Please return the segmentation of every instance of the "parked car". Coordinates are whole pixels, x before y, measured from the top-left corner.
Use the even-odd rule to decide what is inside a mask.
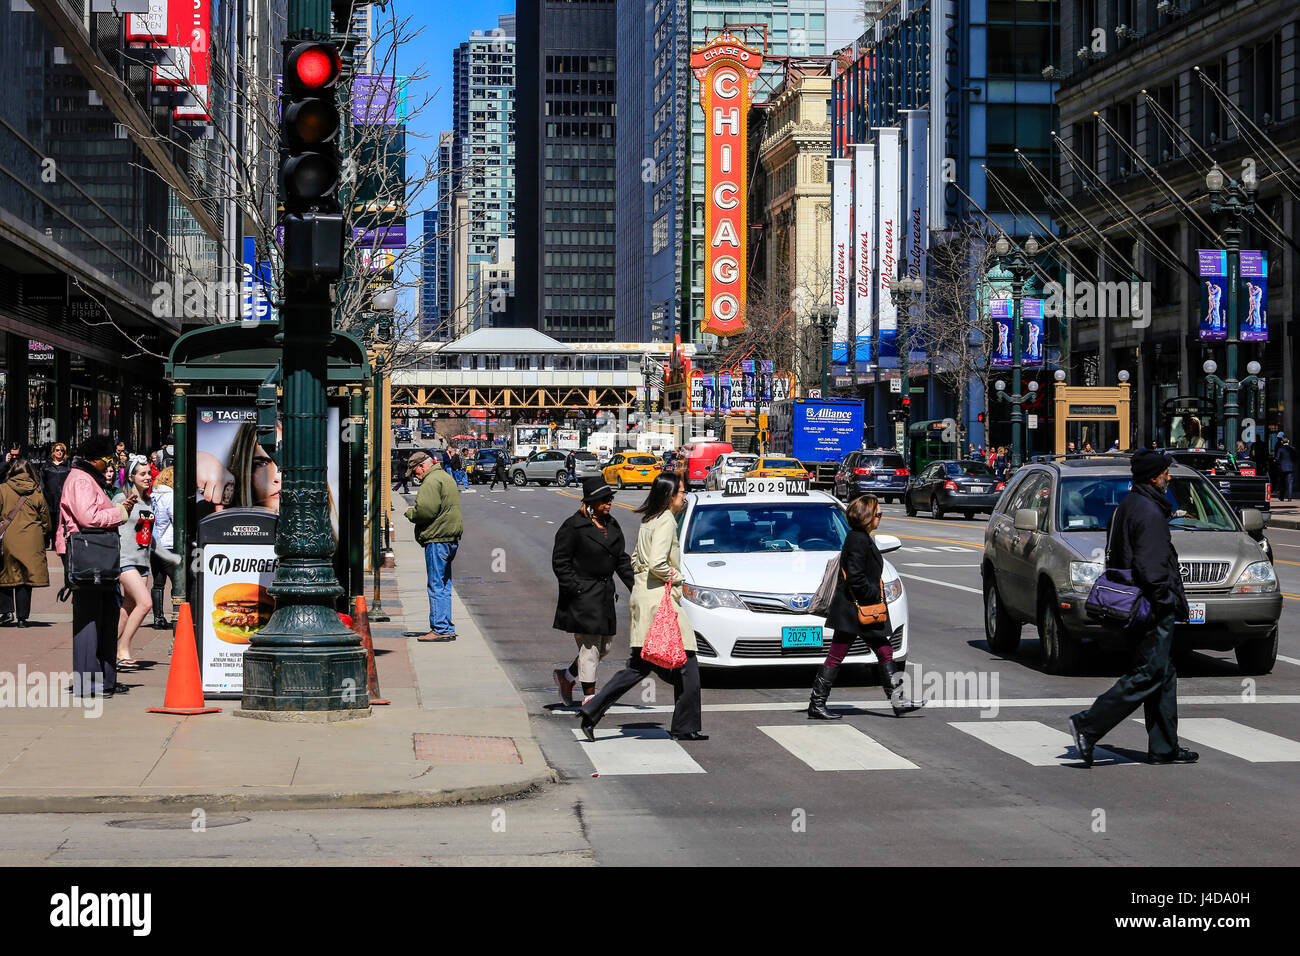
[[[758,455],[748,454],[730,453],[719,456],[711,469],[707,473],[704,486],[706,490],[725,490],[727,478],[741,478],[758,460]]]
[[[961,460],[941,460],[930,464],[911,480],[904,495],[903,501],[907,516],[915,516],[920,510],[928,510],[933,518],[940,519],[947,512],[960,512],[968,519],[980,512],[991,514],[1005,486],[1005,482],[999,480],[993,470],[983,461]]]
[[[847,504],[864,494],[874,494],[882,501],[903,501],[909,477],[909,470],[901,454],[891,450],[878,449],[853,452],[842,461],[837,469],[832,493]]]
[[[684,462],[683,476],[688,489],[702,487],[709,471],[720,455],[735,452],[733,446],[727,442],[702,439],[688,443],[680,448],[678,454],[679,459]]]
[[[1023,623],[1037,624],[1044,670],[1055,674],[1075,671],[1086,643],[1126,649],[1125,635],[1087,616],[1085,598],[1104,567],[1107,527],[1115,509],[1131,487],[1130,457],[1115,454],[1099,458],[1063,458],[1029,463],[1015,473],[991,517],[985,533],[982,571],[986,635],[990,651],[1007,656],[1017,650]],[[1242,674],[1268,674],[1276,661],[1282,594],[1270,559],[1251,533],[1263,529],[1261,512],[1247,508],[1237,515],[1204,475],[1175,462],[1168,492],[1176,509],[1169,523],[1189,606],[1189,620],[1175,624],[1174,646],[1176,653],[1196,649],[1234,650]]]
[[[531,480],[543,485],[549,485],[553,482],[563,485],[567,483],[568,474],[566,464],[567,452],[558,450],[546,450],[535,452],[523,459],[510,465],[509,475],[514,485],[522,488]]]

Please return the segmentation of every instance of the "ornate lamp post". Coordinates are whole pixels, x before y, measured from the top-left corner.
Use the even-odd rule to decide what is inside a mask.
[[[822,349],[822,398],[830,398],[831,343],[833,334],[838,318],[838,311],[832,306],[818,306],[814,312],[813,321],[820,333]]]
[[[918,277],[899,276],[890,278],[889,285],[891,295],[898,309],[899,327],[896,339],[899,359],[901,396],[903,400],[904,429],[900,449],[906,461],[911,461],[908,457],[908,427],[910,423],[910,356],[911,346],[910,311],[914,302],[918,300],[923,289],[923,281]]]
[[[1205,183],[1209,193],[1211,213],[1226,213],[1228,222],[1223,231],[1227,262],[1227,310],[1228,332],[1226,343],[1226,382],[1235,382],[1237,373],[1240,321],[1237,302],[1240,264],[1240,248],[1243,218],[1256,212],[1255,202],[1257,187],[1252,167],[1248,167],[1242,182],[1228,179],[1216,163],[1206,175]],[[1231,453],[1236,449],[1238,408],[1235,389],[1229,390],[1225,388],[1222,399],[1228,402],[1220,408],[1224,424],[1224,441],[1226,449]],[[1206,367],[1207,378],[1214,378],[1211,370]]]
[[[1022,416],[1020,405],[1037,390],[1037,382],[1029,383],[1030,394],[1021,395],[1022,298],[1025,281],[1034,271],[1033,259],[1039,251],[1039,245],[1034,237],[1028,238],[1022,251],[1003,235],[996,240],[994,249],[1000,268],[1011,275],[1013,307],[1012,362],[1012,377],[1011,394],[1006,393],[1002,382],[997,383],[998,398],[1012,403],[1011,418],[1013,441],[1011,468],[1016,469],[1023,463],[1023,439],[1020,427]]]
[[[1240,381],[1230,375],[1226,380],[1217,376],[1218,367],[1216,362],[1211,359],[1204,362],[1203,367],[1207,383],[1217,390],[1224,420],[1225,450],[1230,454],[1236,454],[1237,422],[1240,415],[1239,392],[1248,388],[1261,389],[1265,381],[1258,376],[1262,368],[1259,362],[1253,360],[1247,364],[1248,375]]]

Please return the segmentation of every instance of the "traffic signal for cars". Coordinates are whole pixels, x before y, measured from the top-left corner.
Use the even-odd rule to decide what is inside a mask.
[[[335,44],[322,40],[289,40],[284,43],[283,87],[281,105],[281,147],[280,184],[284,207],[284,265],[286,273],[329,281],[342,275],[344,217],[338,194],[342,165],[338,142],[341,120],[336,91],[341,73],[341,60]]]

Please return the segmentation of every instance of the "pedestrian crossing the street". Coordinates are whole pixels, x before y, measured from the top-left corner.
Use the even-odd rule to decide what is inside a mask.
[[[764,739],[811,770],[846,772],[926,769],[926,758],[911,759],[896,740],[886,745],[845,722],[756,726]],[[688,749],[669,737],[665,730],[640,726],[619,727],[609,724],[597,728],[595,743],[586,742],[580,729],[571,731],[598,775],[645,775],[707,773],[711,747],[720,747],[721,734],[715,732],[713,744]],[[947,721],[959,738],[955,742],[961,748],[969,738],[1035,767],[1079,767],[1081,763],[1068,732],[1039,721],[1009,720]],[[1300,742],[1251,727],[1226,718],[1182,718],[1179,723],[1180,739],[1253,763],[1300,762]],[[1094,767],[1141,765],[1141,760],[1098,746],[1094,752]]]

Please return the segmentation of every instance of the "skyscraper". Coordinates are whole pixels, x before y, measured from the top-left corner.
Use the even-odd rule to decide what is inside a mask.
[[[520,0],[518,6],[517,165],[517,320],[562,341],[609,341],[614,339],[616,36],[616,4],[611,0],[572,3],[561,0]]]

